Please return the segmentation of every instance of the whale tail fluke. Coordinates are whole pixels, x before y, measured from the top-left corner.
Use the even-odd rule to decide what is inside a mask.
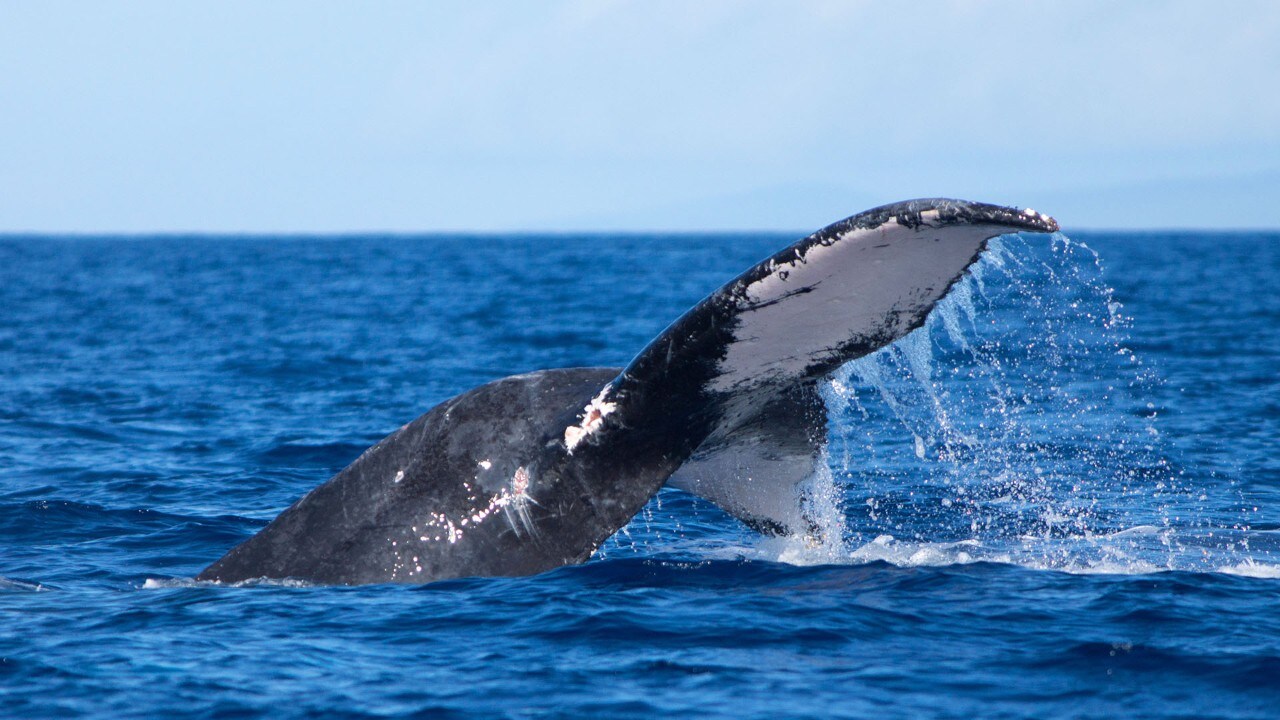
[[[423,582],[453,577],[531,574],[583,560],[623,525],[668,481],[708,498],[753,527],[776,534],[797,534],[811,529],[795,488],[822,458],[826,417],[815,384],[835,368],[897,340],[918,327],[994,236],[1016,232],[1055,232],[1056,222],[1036,212],[955,200],[929,199],[883,206],[829,226],[760,262],[689,310],[646,346],[627,367],[545,371],[499,380],[448,400],[377,444],[328,482],[306,495],[258,533],[202,572],[197,579],[230,582],[260,577],[305,579],[324,583]]]

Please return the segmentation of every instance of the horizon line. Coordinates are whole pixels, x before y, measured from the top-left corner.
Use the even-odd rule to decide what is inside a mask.
[[[0,240],[28,238],[117,239],[121,240],[138,239],[220,238],[266,239],[270,238],[327,239],[363,237],[403,238],[457,236],[470,237],[533,236],[567,237],[586,236],[638,237],[659,235],[690,236],[741,235],[761,234],[806,236],[816,231],[779,228],[670,229],[445,229],[399,230],[365,229],[361,230],[306,230],[284,231],[249,230],[208,230],[100,231],[0,230]],[[1068,235],[1072,233],[1147,234],[1183,234],[1213,232],[1227,234],[1280,233],[1280,226],[1178,226],[1143,228],[1098,226],[1069,228],[1060,232]]]

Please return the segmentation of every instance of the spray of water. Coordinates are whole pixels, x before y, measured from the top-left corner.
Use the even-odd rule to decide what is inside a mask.
[[[938,307],[925,326],[895,344],[841,368],[823,391],[830,415],[831,461],[834,476],[844,489],[843,551],[856,561],[885,560],[901,564],[942,564],[988,560],[1083,572],[1145,572],[1164,569],[1229,570],[1267,574],[1248,551],[1247,527],[1216,527],[1207,496],[1172,459],[1170,443],[1160,434],[1157,409],[1148,400],[1161,381],[1126,345],[1130,321],[1104,281],[1101,262],[1090,248],[1056,233],[1052,238],[1011,236],[993,240],[984,257]]]

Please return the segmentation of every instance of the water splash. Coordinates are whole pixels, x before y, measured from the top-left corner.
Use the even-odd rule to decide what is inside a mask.
[[[1160,377],[1127,346],[1130,320],[1104,280],[1100,257],[1085,245],[1057,233],[1049,238],[1010,236],[993,240],[983,258],[940,304],[923,327],[893,345],[841,368],[823,390],[830,415],[831,461],[835,477],[845,490],[841,527],[848,556],[855,561],[885,560],[903,565],[997,561],[1078,572],[1148,572],[1161,568],[1271,573],[1280,555],[1246,526],[1217,515],[1215,508],[1240,504],[1217,489],[1200,486],[1172,460],[1173,450],[1158,428],[1158,410],[1150,401]]]
[[[760,541],[756,551],[772,559],[796,565],[814,565],[840,563],[846,560],[845,539],[847,532],[844,505],[844,488],[831,470],[830,460],[824,450],[823,458],[812,475],[800,484],[797,491],[805,515],[816,526],[807,535],[794,535],[765,538]]]

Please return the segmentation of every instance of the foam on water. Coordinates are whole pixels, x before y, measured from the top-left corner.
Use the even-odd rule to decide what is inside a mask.
[[[296,588],[318,587],[315,583],[291,578],[280,579],[263,577],[231,583],[225,583],[197,580],[193,578],[147,578],[139,588],[143,590],[151,590],[202,587],[206,588],[229,587],[237,588],[252,587],[273,587]]]

